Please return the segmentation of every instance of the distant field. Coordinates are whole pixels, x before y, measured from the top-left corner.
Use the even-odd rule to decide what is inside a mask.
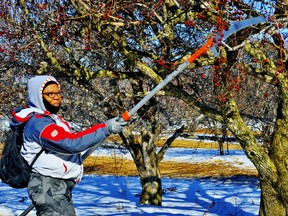
[[[258,174],[256,170],[252,170],[248,168],[243,167],[241,168],[233,166],[227,163],[221,163],[213,164],[205,162],[192,164],[190,163],[178,163],[174,161],[173,162],[164,161],[166,162],[161,162],[159,166],[162,177],[181,178],[202,177],[206,177],[243,176],[257,176]],[[85,172],[90,174],[107,175],[132,176],[137,176],[137,170],[135,165],[133,161],[121,158],[106,157],[100,156],[89,156],[84,162]],[[178,139],[173,142],[171,147],[174,148],[219,148],[219,144],[215,142],[207,142],[182,139]],[[229,144],[228,146],[230,150],[238,150],[242,147],[238,144]],[[165,139],[159,139],[156,143],[156,145],[161,146],[165,141]],[[109,141],[116,141],[119,139],[116,137],[111,137]],[[227,149],[227,145],[225,142],[224,149]]]
[[[175,140],[174,141],[171,146],[173,148],[211,148],[215,149],[219,148],[219,146],[218,142],[208,141],[210,142],[204,141],[195,140],[189,139],[185,139],[179,138]],[[233,143],[229,143],[228,148],[231,150],[239,150],[243,148],[238,144]],[[158,146],[162,146],[166,140],[167,139],[163,137],[155,140],[155,144]],[[107,139],[111,142],[117,142],[120,140],[119,136],[111,136]],[[224,146],[225,150],[227,147],[227,143],[225,143]],[[203,130],[199,131],[196,133],[200,133],[204,131],[201,131]]]
[[[219,144],[216,142],[212,142],[198,141],[190,140],[182,139],[184,140],[178,139],[172,143],[171,147],[178,148],[210,148],[217,149],[219,148]],[[242,149],[240,145],[238,144],[231,144],[231,142],[228,146],[230,150],[237,150]],[[164,144],[165,140],[158,140],[156,143],[156,145],[161,146]],[[226,142],[224,145],[224,148],[228,147],[227,146]]]

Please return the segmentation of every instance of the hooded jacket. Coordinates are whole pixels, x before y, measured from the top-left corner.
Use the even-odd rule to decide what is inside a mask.
[[[12,111],[12,118],[10,124],[12,129],[26,123],[24,129],[24,142],[21,150],[21,154],[28,163],[31,164],[36,155],[43,148],[45,149],[33,164],[32,171],[37,172],[45,176],[66,179],[72,179],[78,182],[81,180],[83,173],[83,167],[81,153],[96,144],[103,142],[110,134],[105,123],[95,125],[81,132],[73,132],[67,122],[63,120],[60,116],[53,114],[46,110],[43,100],[42,94],[43,88],[48,81],[53,81],[60,85],[55,78],[50,76],[37,76],[29,80],[28,85],[28,108],[19,108]]]

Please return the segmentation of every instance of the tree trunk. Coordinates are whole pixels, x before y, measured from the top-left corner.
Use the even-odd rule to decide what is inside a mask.
[[[132,133],[130,130],[130,133],[126,133],[126,137],[122,136],[123,140],[125,140],[126,146],[129,150],[137,168],[140,177],[140,181],[142,188],[140,199],[140,204],[147,204],[161,206],[162,204],[162,183],[160,171],[158,165],[158,159],[156,153],[156,147],[154,144],[154,138],[149,133],[145,134],[146,133],[142,134],[141,139],[136,139]]]
[[[259,145],[252,132],[244,123],[238,112],[236,104],[231,99],[227,113],[229,116],[229,128],[240,143],[247,156],[254,164],[259,174],[259,178],[261,189],[261,198],[259,216],[288,216],[288,162],[287,158],[288,146],[288,138],[287,134],[288,130],[288,122],[284,111],[278,111],[279,114],[274,129],[274,133],[269,146],[265,146]],[[288,104],[284,106],[279,105],[280,110],[284,107],[288,107]]]
[[[283,196],[282,192],[280,190],[280,195],[274,188],[275,186],[272,185],[266,181],[260,178],[261,193],[261,197],[260,206],[259,216],[285,216],[287,215],[287,207],[284,206],[283,200],[281,200]]]
[[[156,153],[156,149],[154,145],[154,140],[152,139],[145,141],[145,137],[143,140],[142,146],[143,150],[142,154],[143,158],[143,163],[144,167],[140,169],[138,169],[140,177],[141,187],[142,185],[142,191],[140,199],[140,203],[143,204],[148,204],[160,206],[162,205],[162,184],[160,172],[158,167],[158,163]]]
[[[147,154],[146,155],[145,150],[139,151],[140,149],[139,148],[137,152],[135,151],[131,156],[135,155],[134,160],[136,166],[140,177],[140,181],[142,188],[142,190],[140,198],[140,203],[143,204],[148,204],[160,206],[162,205],[162,184],[161,175],[158,166],[157,158],[155,154],[155,149],[154,147],[153,153]],[[142,155],[141,152],[145,152]],[[147,158],[148,154],[150,156]]]
[[[140,199],[140,203],[143,204],[148,204],[160,206],[162,205],[162,182],[160,177],[154,176],[150,176],[152,177],[146,177],[143,179],[141,179],[142,191]]]
[[[260,178],[261,189],[262,189],[260,209],[260,216],[269,215],[285,216],[288,215],[288,162],[287,158],[288,144],[288,139],[287,135],[288,129],[288,122],[283,119],[278,119],[276,124],[272,141],[270,145],[269,152],[270,157],[274,164],[276,168],[277,172],[277,176],[271,176],[272,181],[268,181],[264,178],[262,179]]]
[[[227,128],[226,124],[223,124],[221,130],[222,134],[220,136],[219,147],[220,151],[220,155],[224,155],[224,144],[227,137]]]
[[[222,139],[220,139],[218,143],[219,143],[219,149],[220,155],[224,155],[224,144]]]

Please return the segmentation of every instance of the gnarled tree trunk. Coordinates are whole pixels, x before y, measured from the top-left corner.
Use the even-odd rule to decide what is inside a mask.
[[[162,204],[162,186],[161,175],[158,166],[158,162],[156,154],[156,148],[154,144],[154,139],[146,135],[147,136],[143,135],[145,136],[142,136],[142,158],[143,164],[142,162],[143,167],[137,167],[139,172],[141,187],[142,185],[142,191],[140,199],[140,203],[143,204],[149,204],[161,206]]]
[[[283,95],[279,102],[278,115],[274,129],[274,133],[271,142],[269,146],[260,145],[255,138],[252,131],[245,125],[239,114],[236,104],[231,99],[229,104],[227,104],[227,113],[229,124],[229,128],[234,134],[239,141],[247,156],[253,163],[258,171],[261,190],[261,198],[259,215],[262,216],[275,215],[284,216],[288,215],[288,162],[287,158],[288,146],[288,123],[285,108],[288,107],[288,100],[283,99]]]
[[[131,132],[126,131],[125,135],[122,136],[125,145],[130,152],[138,171],[140,177],[140,181],[142,188],[140,199],[140,204],[148,204],[162,206],[162,185],[161,176],[158,165],[158,161],[156,153],[156,147],[154,144],[154,139],[151,134],[147,135],[146,130],[141,136],[141,138],[136,135],[132,134],[132,130]]]
[[[288,122],[285,115],[277,115],[281,118],[277,120],[275,127],[273,138],[268,153],[272,161],[273,165],[276,169],[276,173],[270,176],[270,182],[265,178],[261,178],[263,174],[260,175],[260,182],[262,191],[261,195],[260,216],[269,215],[288,215],[288,161],[287,157],[288,147],[288,135],[287,137],[288,129]],[[278,113],[283,113],[279,109]]]
[[[162,183],[160,171],[159,166],[160,161],[163,159],[165,153],[174,140],[182,134],[184,129],[184,125],[174,132],[174,134],[167,139],[160,150],[156,154],[156,147],[154,143],[155,139],[160,131],[158,131],[153,134],[150,133],[146,130],[142,131],[141,138],[137,137],[137,135],[132,134],[132,131],[129,132],[127,127],[124,137],[124,134],[121,135],[123,140],[126,147],[130,152],[138,171],[140,177],[140,181],[142,188],[140,199],[140,204],[147,204],[161,206],[162,204]],[[202,116],[195,120],[195,124],[200,119],[205,116],[200,115]]]

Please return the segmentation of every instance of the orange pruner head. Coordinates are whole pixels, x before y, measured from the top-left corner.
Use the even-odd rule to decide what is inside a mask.
[[[127,109],[122,115],[123,120],[125,121],[129,121],[131,117]]]

